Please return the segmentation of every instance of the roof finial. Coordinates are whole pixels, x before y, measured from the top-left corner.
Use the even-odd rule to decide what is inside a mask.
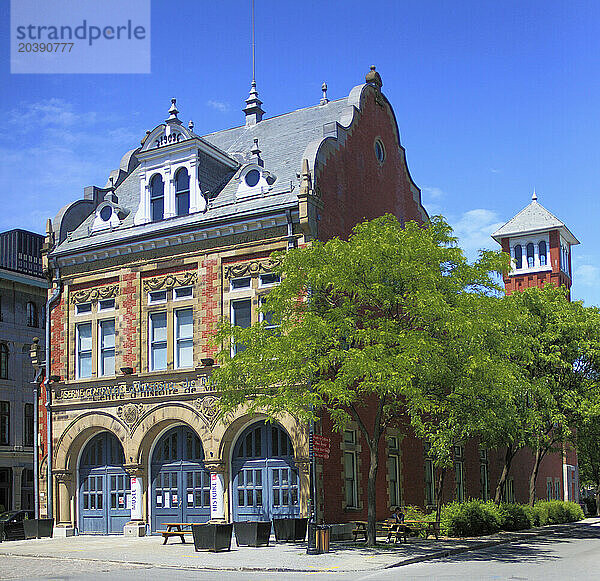
[[[376,70],[375,65],[371,65],[370,70],[365,76],[365,80],[367,84],[371,84],[380,90],[383,84],[380,74]]]
[[[327,92],[328,87],[326,82],[323,82],[321,89],[322,91],[322,97],[320,103],[320,105],[324,105],[328,103]]]
[[[169,118],[165,121],[168,123],[174,123],[181,124],[181,122],[178,118],[177,115],[179,112],[176,106],[176,99],[172,97],[171,102],[171,106],[169,109]]]
[[[537,201],[537,196],[536,191],[534,186],[534,189],[532,197],[532,201]]]
[[[261,151],[259,148],[259,142],[258,138],[254,138],[253,142],[254,144],[252,151],[251,149],[251,153],[254,157],[255,155],[255,160],[254,160],[259,166],[264,167],[264,162],[261,158],[260,155]]]
[[[246,116],[246,126],[254,125],[262,120],[264,112],[261,107],[262,103],[258,96],[258,93],[256,89],[256,81],[252,80],[249,96],[246,100],[246,106],[243,110]]]
[[[188,129],[191,131],[193,131],[194,125],[194,123],[191,119],[188,124]]]

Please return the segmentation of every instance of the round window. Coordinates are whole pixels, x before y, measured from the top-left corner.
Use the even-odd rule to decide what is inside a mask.
[[[108,206],[104,206],[101,210],[100,212],[100,216],[103,221],[109,221],[112,215],[113,210],[112,207]]]
[[[248,172],[245,177],[245,181],[248,187],[252,187],[256,186],[259,181],[260,177],[260,173],[258,170],[254,169]]]
[[[383,162],[385,158],[385,149],[383,144],[381,140],[377,139],[375,142],[374,146],[375,152],[376,157],[379,162],[380,163],[384,163]]]

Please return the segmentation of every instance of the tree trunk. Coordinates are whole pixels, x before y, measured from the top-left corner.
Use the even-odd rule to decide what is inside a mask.
[[[438,478],[436,488],[436,521],[440,521],[441,517],[442,501],[443,486],[446,470],[445,466],[439,469]]]
[[[367,546],[375,546],[376,542],[376,480],[378,469],[378,445],[370,446],[370,462],[367,489],[368,514],[367,519],[368,523],[367,528]]]
[[[539,468],[542,460],[545,454],[538,445],[536,449],[535,462],[531,473],[529,487],[529,505],[534,507],[535,501],[535,496],[537,477],[539,472]]]
[[[494,500],[495,504],[499,505],[502,499],[506,482],[510,469],[513,459],[517,451],[511,446],[507,446],[504,463],[503,469],[495,491],[495,496]]]
[[[598,485],[596,489],[595,495],[596,507],[596,516],[600,516],[600,485]]]

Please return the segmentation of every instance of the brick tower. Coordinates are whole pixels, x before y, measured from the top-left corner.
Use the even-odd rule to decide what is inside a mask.
[[[571,246],[580,243],[561,220],[557,218],[540,204],[534,191],[531,203],[491,235],[501,246],[503,251],[511,255],[511,271],[504,274],[505,294],[536,286],[540,287],[549,282],[559,286],[565,286],[569,293],[572,282],[571,259]]]

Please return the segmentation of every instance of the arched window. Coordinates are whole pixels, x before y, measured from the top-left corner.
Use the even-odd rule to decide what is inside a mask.
[[[534,267],[534,247],[533,243],[528,243],[526,247],[528,268],[530,268]]]
[[[521,245],[517,244],[514,248],[514,258],[516,266],[516,269],[521,269],[522,267],[522,249]]]
[[[37,313],[37,309],[35,303],[29,301],[26,306],[27,314],[27,326],[32,327],[38,327]]]
[[[161,175],[155,174],[152,178],[150,184],[150,193],[151,215],[152,221],[158,221],[163,219],[164,215],[164,183]]]
[[[539,244],[539,255],[540,265],[544,267],[547,263],[547,249],[546,242],[544,241],[540,241]]]
[[[0,379],[8,379],[8,363],[9,353],[8,346],[2,342],[0,345]]]
[[[177,171],[175,179],[176,210],[176,214],[179,216],[189,214],[190,202],[190,181],[188,172],[186,168],[182,168]]]

